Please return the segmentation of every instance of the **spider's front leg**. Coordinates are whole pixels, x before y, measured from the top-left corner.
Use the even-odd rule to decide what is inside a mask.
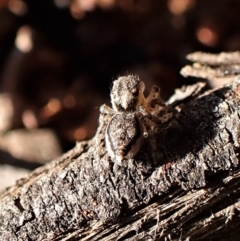
[[[160,87],[156,86],[158,85],[153,85],[150,92],[148,98],[147,96],[147,101],[149,102],[154,99],[161,99],[160,92]]]
[[[157,116],[158,114],[159,116],[160,111],[166,106],[165,102],[161,99],[160,92],[160,88],[158,86],[154,85],[155,86],[152,86],[151,90],[148,96],[145,101],[145,107],[149,113],[150,112],[153,115]]]
[[[150,137],[158,133],[159,129],[161,125],[162,124],[170,119],[173,115],[173,113],[169,112],[167,112],[163,114],[158,116],[154,115],[146,110],[143,106],[141,106],[137,115],[139,119],[142,124],[143,130],[143,137],[146,138]],[[167,106],[166,109],[167,110],[168,110]]]
[[[100,108],[100,113],[103,114],[108,115],[112,115],[110,116],[114,115],[115,112],[112,108],[105,104],[103,104]]]
[[[160,121],[157,117],[155,117],[148,112],[143,106],[140,106],[139,109],[139,113],[138,111],[137,116],[142,126],[143,132],[143,137],[146,138],[150,137],[150,136],[154,135],[155,131],[158,127],[161,122]]]

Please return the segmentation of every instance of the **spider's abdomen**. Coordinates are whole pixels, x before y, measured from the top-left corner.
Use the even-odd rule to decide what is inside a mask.
[[[107,150],[111,157],[119,162],[121,162],[125,158],[133,158],[137,152],[138,152],[142,142],[142,129],[139,121],[135,113],[117,113],[111,119],[106,130],[106,135],[105,137]]]

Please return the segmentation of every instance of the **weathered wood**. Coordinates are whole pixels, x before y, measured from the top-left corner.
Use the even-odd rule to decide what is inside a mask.
[[[171,102],[170,112],[174,113],[174,117],[165,123],[161,124],[156,135],[145,140],[140,151],[133,160],[125,160],[121,166],[110,159],[104,150],[103,135],[104,129],[98,130],[98,135],[90,141],[78,143],[76,147],[58,159],[41,168],[37,169],[27,178],[19,181],[15,186],[0,194],[0,240],[119,240],[219,240],[226,237],[230,240],[235,240],[240,224],[239,208],[240,186],[239,156],[240,122],[239,116],[240,92],[240,77],[236,76],[231,84],[213,91],[201,92],[201,88],[194,92],[191,88],[189,95],[184,96],[178,91]],[[99,152],[99,144],[103,145]]]
[[[232,81],[235,76],[240,74],[240,52],[239,51],[235,52],[231,52],[227,53],[223,52],[219,54],[212,54],[200,52],[191,53],[186,57],[195,64],[191,65],[188,65],[181,69],[181,74],[186,77],[191,76],[206,79],[213,81],[217,81],[223,83],[228,83]]]
[[[193,62],[198,62],[203,64],[212,65],[230,65],[239,64],[240,62],[240,52],[238,51],[234,51],[236,52],[222,52],[218,54],[207,53],[201,52],[195,52],[187,55],[187,59],[188,59]]]

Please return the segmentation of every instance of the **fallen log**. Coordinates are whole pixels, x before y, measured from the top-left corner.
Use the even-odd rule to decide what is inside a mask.
[[[66,154],[44,166],[33,171],[27,178],[19,180],[16,184],[0,194],[0,240],[18,241],[23,240],[152,240],[234,240],[238,237],[240,224],[240,174],[239,165],[240,121],[239,117],[240,103],[240,77],[237,73],[232,79],[231,83],[215,90],[207,90],[204,84],[200,83],[179,89],[167,103],[166,114],[171,114],[171,118],[159,123],[156,133],[144,139],[140,149],[133,158],[126,159],[120,164],[109,155],[104,144],[107,125],[102,123],[101,116],[97,134],[92,140],[81,142]]]

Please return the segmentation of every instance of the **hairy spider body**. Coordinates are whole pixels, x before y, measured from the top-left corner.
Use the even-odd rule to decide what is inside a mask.
[[[159,123],[161,123],[161,119],[159,115],[162,109],[166,106],[160,96],[160,88],[157,86],[153,86],[150,93],[147,98],[144,95],[145,84],[137,76],[130,75],[128,76],[124,76],[119,78],[113,82],[113,87],[111,93],[111,98],[112,108],[106,105],[101,106],[100,111],[102,118],[105,122],[104,126],[105,130],[105,146],[108,154],[114,162],[120,163],[125,159],[129,159],[134,158],[139,151],[144,139],[153,134]]]

